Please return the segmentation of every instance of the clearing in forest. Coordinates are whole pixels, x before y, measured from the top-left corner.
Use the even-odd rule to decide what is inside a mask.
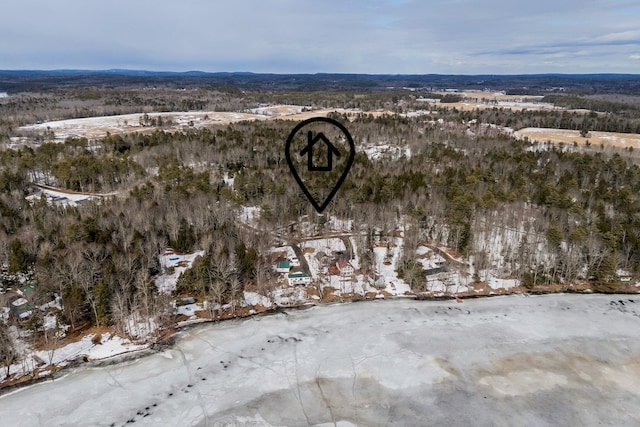
[[[520,139],[527,137],[530,140],[544,143],[544,142],[573,144],[575,142],[580,145],[584,145],[588,142],[592,145],[600,145],[620,147],[625,148],[627,147],[640,148],[640,135],[627,133],[590,131],[586,137],[582,137],[579,130],[574,130],[547,128],[524,128],[514,132],[514,136]]]

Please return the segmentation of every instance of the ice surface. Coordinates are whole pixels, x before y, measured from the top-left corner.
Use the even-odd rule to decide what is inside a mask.
[[[640,424],[640,298],[616,295],[560,295],[531,297],[517,295],[461,302],[399,300],[330,305],[189,328],[180,332],[174,348],[110,366],[77,368],[58,378],[0,396],[0,421],[6,426],[74,425],[116,425],[229,426],[420,425],[636,425]]]

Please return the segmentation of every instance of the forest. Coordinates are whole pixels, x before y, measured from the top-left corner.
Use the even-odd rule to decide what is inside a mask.
[[[417,293],[425,289],[425,276],[415,258],[419,244],[450,248],[470,265],[474,281],[482,282],[491,270],[520,280],[525,289],[567,290],[571,284],[582,283],[594,292],[620,291],[619,270],[635,276],[640,272],[640,168],[637,150],[602,146],[552,145],[516,140],[501,130],[502,125],[515,129],[532,126],[640,133],[640,123],[633,103],[624,108],[612,102],[586,102],[581,94],[553,95],[554,104],[593,109],[583,112],[494,109],[458,111],[443,105],[418,118],[400,115],[415,105],[416,92],[405,90],[370,91],[353,89],[328,91],[248,90],[228,84],[185,90],[159,85],[154,91],[145,85],[114,88],[58,87],[54,90],[18,93],[0,100],[0,256],[2,287],[11,288],[19,277],[37,283],[35,303],[45,303],[58,296],[61,302],[60,321],[75,329],[107,325],[123,333],[132,313],[166,328],[173,327],[173,300],[186,294],[211,301],[212,316],[221,303],[238,304],[245,288],[266,294],[275,287],[270,249],[276,242],[305,238],[297,224],[303,219],[314,224],[319,234],[329,217],[353,221],[353,232],[359,239],[360,270],[364,275],[375,272],[372,239],[385,239],[401,228],[407,231],[398,273]],[[109,135],[95,140],[71,137],[53,143],[47,135],[19,132],[19,126],[40,121],[100,115],[190,110],[242,111],[268,102],[361,109],[359,114],[331,113],[331,117],[347,125],[356,142],[357,156],[344,185],[322,215],[317,214],[293,181],[284,158],[284,143],[294,123],[288,120],[252,121],[172,131],[157,126],[148,132]],[[205,252],[179,279],[175,296],[157,292],[154,280],[160,272],[159,257],[169,246],[178,253]],[[100,195],[75,206],[61,206],[33,196],[43,186]],[[383,143],[407,149],[410,154],[370,156],[364,148]],[[238,219],[243,207],[259,207],[259,226],[249,226]],[[45,336],[42,320],[36,314],[24,326],[36,335]],[[15,136],[32,139],[30,144],[11,144]],[[386,114],[371,114],[383,108]]]

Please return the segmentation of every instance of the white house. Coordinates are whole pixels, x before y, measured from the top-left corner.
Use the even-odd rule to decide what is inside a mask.
[[[354,268],[348,260],[341,260],[336,263],[336,266],[341,276],[350,276],[354,274],[355,273],[355,269]]]
[[[305,285],[311,283],[311,277],[305,273],[301,272],[295,272],[297,273],[292,273],[288,274],[288,280],[290,285]]]

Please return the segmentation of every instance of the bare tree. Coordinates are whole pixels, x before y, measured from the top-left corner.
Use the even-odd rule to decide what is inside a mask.
[[[18,353],[15,348],[13,340],[9,333],[7,325],[4,322],[0,321],[0,362],[6,369],[5,378],[8,378],[10,374],[10,369],[11,365],[18,361]]]
[[[54,355],[57,348],[61,333],[62,329],[56,315],[55,324],[53,328],[45,329],[43,334],[45,345],[47,349],[48,362],[51,366],[53,363]]]

